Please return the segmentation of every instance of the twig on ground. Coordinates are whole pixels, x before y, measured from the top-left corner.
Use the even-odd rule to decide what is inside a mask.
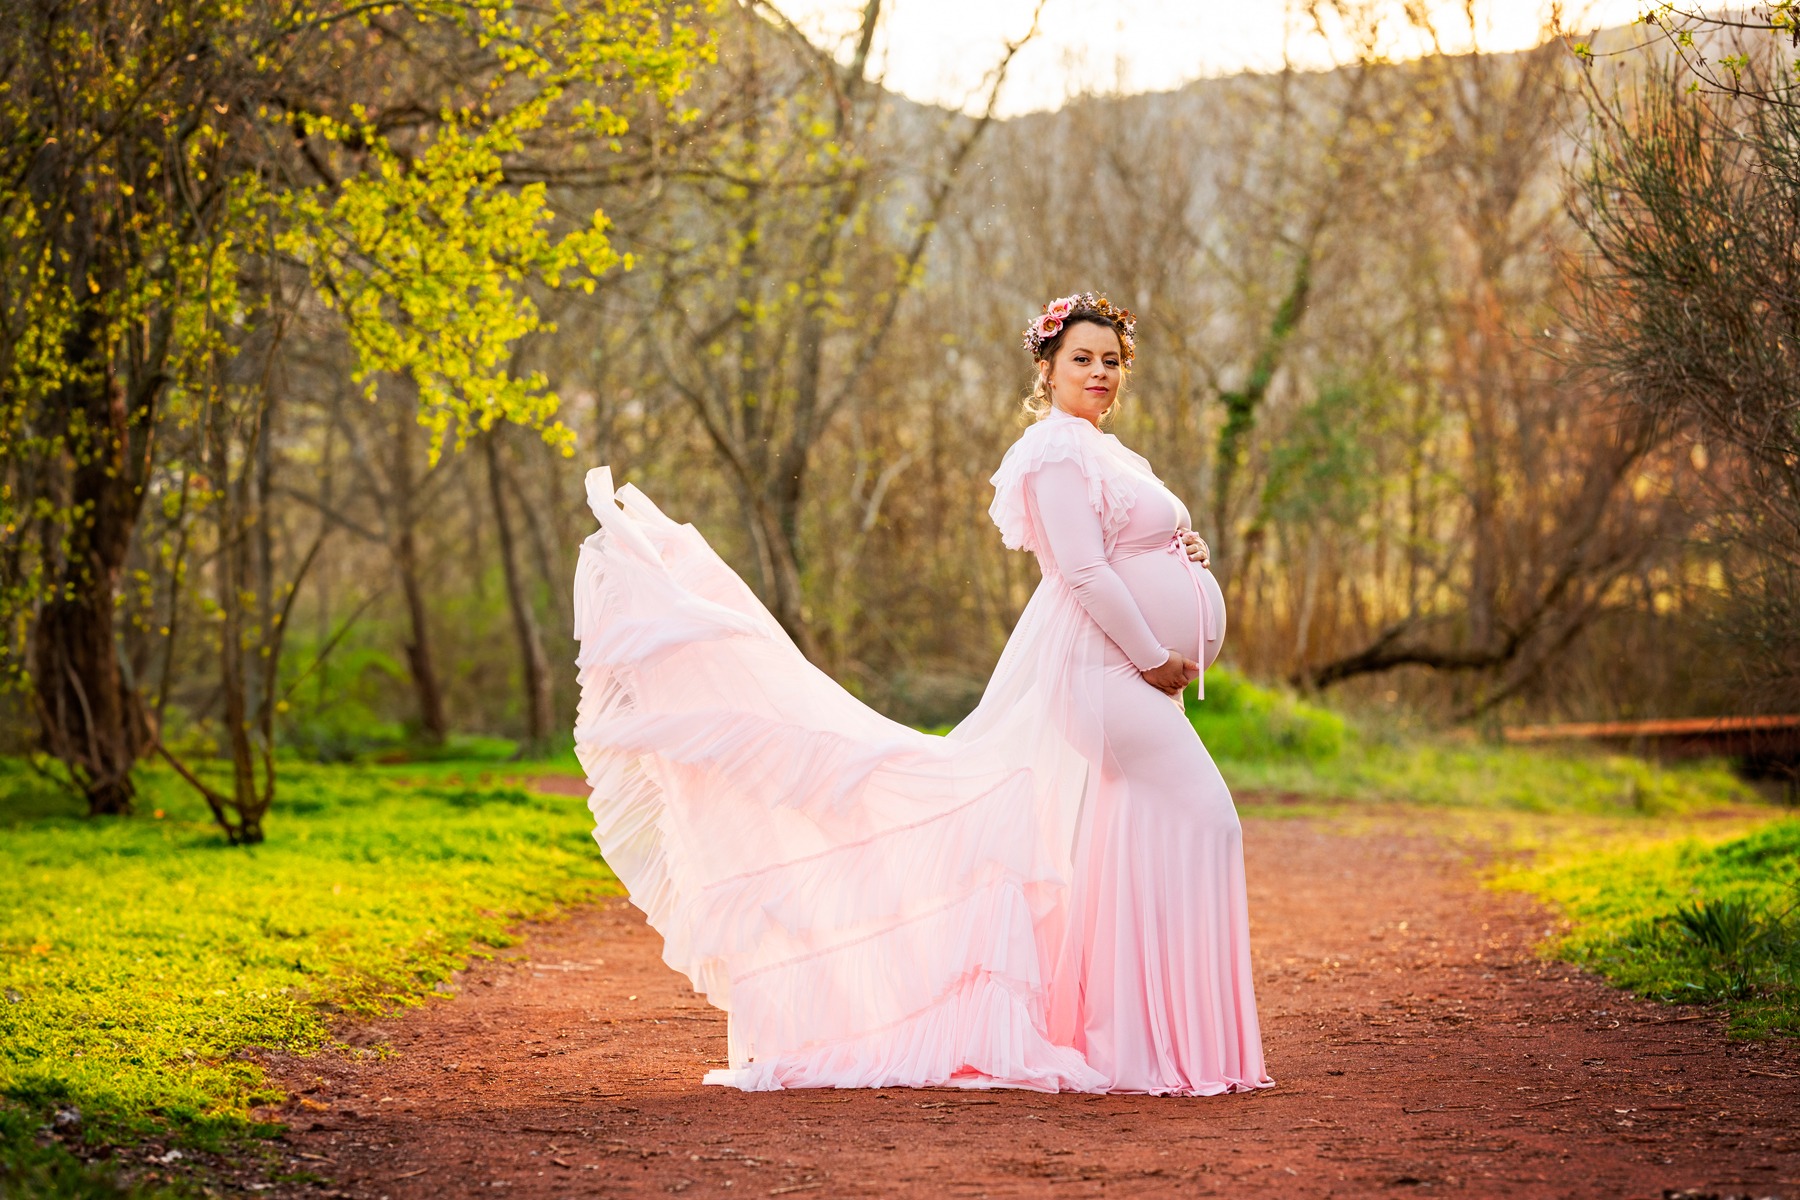
[[[1579,1098],[1572,1094],[1557,1099],[1538,1102],[1525,1107],[1532,1109],[1553,1106],[1569,1102]]]

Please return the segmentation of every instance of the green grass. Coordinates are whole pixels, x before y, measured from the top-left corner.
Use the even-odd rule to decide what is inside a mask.
[[[585,806],[575,798],[537,796],[502,780],[460,782],[458,777],[496,764],[440,763],[351,768],[287,764],[266,845],[228,848],[191,793],[165,772],[144,771],[138,819],[91,821],[72,815],[72,804],[16,762],[0,762],[0,1094],[9,1104],[0,1182],[26,1171],[35,1145],[18,1134],[58,1107],[79,1109],[81,1137],[90,1147],[158,1139],[172,1146],[225,1149],[270,1132],[253,1111],[279,1097],[246,1051],[259,1046],[306,1054],[329,1042],[334,1014],[379,1014],[422,1002],[468,958],[506,945],[511,923],[616,886],[595,851]]]
[[[1571,921],[1571,929],[1547,948],[1552,954],[1594,970],[1617,985],[1671,1003],[1722,1004],[1735,1037],[1800,1034],[1800,821],[1792,816],[1722,840],[1687,835],[1643,840],[1624,838],[1598,848],[1542,855],[1539,862],[1503,873],[1500,885],[1529,891],[1556,904]]]
[[[1499,808],[1524,812],[1663,815],[1703,811],[1758,802],[1755,792],[1717,761],[1663,768],[1631,756],[1576,749],[1560,751],[1481,743],[1473,739],[1368,730],[1334,711],[1249,682],[1229,670],[1209,671],[1204,701],[1187,694],[1188,716],[1236,793],[1282,793],[1325,800],[1400,802],[1439,807]]]
[[[23,1106],[0,1104],[0,1197],[56,1197],[71,1200],[178,1200],[207,1194],[184,1177],[172,1181],[123,1179],[113,1163],[85,1161],[60,1142],[38,1140],[39,1117]]]

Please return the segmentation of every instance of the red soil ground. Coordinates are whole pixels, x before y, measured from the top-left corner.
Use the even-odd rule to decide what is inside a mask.
[[[744,1094],[700,1086],[702,1072],[725,1058],[724,1020],[660,962],[660,940],[622,899],[532,927],[505,960],[470,969],[446,1002],[345,1032],[350,1043],[391,1045],[391,1057],[333,1054],[272,1064],[295,1095],[285,1110],[287,1161],[333,1181],[323,1190],[364,1198],[630,1196],[1199,1196],[1254,1191],[1279,1197],[1402,1195],[1659,1198],[1669,1191],[1800,1198],[1800,1047],[1728,1044],[1716,1018],[1635,1000],[1577,971],[1533,956],[1550,920],[1526,898],[1483,891],[1467,855],[1405,814],[1353,826],[1324,819],[1251,817],[1245,821],[1260,1002],[1274,1090],[1200,1099],[905,1090]]]

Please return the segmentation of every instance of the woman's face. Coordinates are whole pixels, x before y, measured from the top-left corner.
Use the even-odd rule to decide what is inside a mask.
[[[1097,423],[1100,417],[1113,403],[1122,379],[1122,347],[1117,331],[1109,325],[1082,322],[1067,327],[1062,344],[1050,364],[1040,364],[1040,371],[1044,372],[1053,405],[1072,415]]]

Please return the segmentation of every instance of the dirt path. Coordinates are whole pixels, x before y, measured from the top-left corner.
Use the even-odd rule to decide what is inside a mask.
[[[932,1091],[737,1093],[700,1086],[701,1072],[724,1058],[724,1022],[659,961],[660,941],[622,899],[531,930],[512,960],[468,971],[452,1000],[352,1035],[394,1047],[391,1058],[328,1056],[276,1065],[297,1096],[288,1109],[290,1157],[354,1197],[755,1195],[920,1196],[1212,1195],[1249,1186],[1276,1197],[1389,1195],[1661,1197],[1667,1189],[1800,1198],[1800,1055],[1793,1046],[1731,1047],[1714,1021],[1630,999],[1577,972],[1532,958],[1546,916],[1523,899],[1482,892],[1462,855],[1396,819],[1357,830],[1311,819],[1246,820],[1259,995],[1274,1089],[1246,1096],[1194,1099]]]

